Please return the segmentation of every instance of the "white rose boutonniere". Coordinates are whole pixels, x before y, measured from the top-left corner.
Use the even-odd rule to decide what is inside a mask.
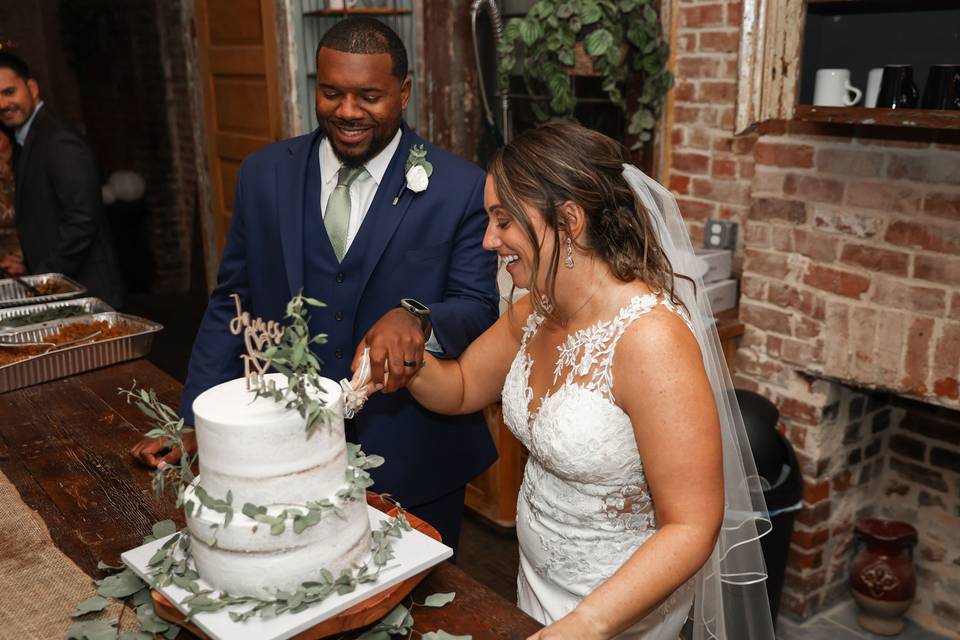
[[[429,178],[432,174],[433,170],[432,164],[426,159],[427,155],[424,145],[412,145],[405,166],[405,187],[416,194],[425,191],[429,185]],[[400,195],[399,193],[394,199],[393,204],[396,205]]]

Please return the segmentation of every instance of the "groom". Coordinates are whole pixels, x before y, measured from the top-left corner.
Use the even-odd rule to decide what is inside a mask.
[[[384,392],[374,394],[348,427],[348,439],[360,443],[365,453],[383,455],[387,463],[374,471],[375,491],[390,493],[410,511],[438,528],[446,543],[456,548],[466,483],[494,462],[497,455],[485,423],[479,414],[446,418],[423,410],[402,387],[417,372],[424,347],[445,357],[456,357],[496,319],[495,256],[480,247],[486,222],[482,199],[485,176],[477,167],[428,143],[401,121],[411,90],[405,47],[395,32],[374,19],[352,16],[331,27],[318,46],[316,99],[319,128],[310,134],[273,144],[245,158],[240,170],[231,225],[214,290],[193,348],[179,413],[192,425],[192,401],[207,388],[242,375],[242,341],[229,333],[228,324],[236,309],[230,294],[239,294],[245,310],[266,320],[282,320],[287,300],[299,291],[326,303],[326,308],[312,309],[311,332],[329,334],[326,344],[315,346],[325,378],[349,378],[356,345],[370,347],[374,379],[382,379],[386,359],[390,378]],[[423,145],[433,172],[427,181],[419,168],[405,180],[406,166],[416,145]],[[160,442],[134,446],[133,454],[149,465],[159,462]]]

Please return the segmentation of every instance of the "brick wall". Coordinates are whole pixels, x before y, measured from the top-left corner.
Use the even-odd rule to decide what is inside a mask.
[[[673,95],[669,187],[675,192],[696,243],[706,217],[730,218],[741,225],[737,265],[741,278],[740,316],[747,328],[736,357],[735,383],[771,398],[781,410],[781,426],[797,450],[805,473],[804,509],[798,514],[783,601],[785,611],[803,617],[844,594],[855,519],[869,513],[880,513],[890,481],[906,485],[911,501],[938,514],[924,521],[940,523],[928,534],[932,545],[941,531],[960,525],[957,497],[960,487],[953,466],[959,457],[948,441],[924,441],[922,450],[904,434],[904,410],[891,408],[891,395],[918,399],[954,416],[960,397],[960,135],[926,130],[771,122],[744,136],[733,136],[740,0],[677,0],[674,44],[676,85]],[[921,604],[913,608],[924,623],[950,628],[952,612],[943,594],[960,586],[960,550],[955,541],[934,570],[932,561],[922,560]],[[938,477],[949,489],[935,495],[923,478]],[[960,420],[955,419],[947,431],[960,439]]]

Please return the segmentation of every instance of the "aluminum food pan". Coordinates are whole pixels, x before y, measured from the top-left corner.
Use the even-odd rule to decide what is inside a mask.
[[[86,293],[86,288],[74,280],[60,273],[47,273],[24,276],[21,279],[33,286],[41,285],[53,280],[61,281],[70,287],[69,291],[64,293],[33,297],[26,294],[25,289],[18,283],[11,279],[0,279],[0,308],[25,305],[31,305],[73,298]]]
[[[112,307],[98,298],[92,297],[84,297],[46,303],[0,309],[0,336],[20,331],[38,323],[31,323],[31,325],[13,326],[4,326],[5,321],[30,315],[34,313],[70,306],[82,307],[84,314],[91,314],[114,311]]]
[[[53,321],[24,328],[20,331],[2,336],[2,343],[24,343],[41,342],[65,324],[106,320],[111,327],[121,320],[134,326],[132,334],[91,343],[75,345],[29,358],[0,367],[0,393],[69,376],[147,355],[152,345],[153,335],[162,329],[162,325],[139,317],[111,311]]]

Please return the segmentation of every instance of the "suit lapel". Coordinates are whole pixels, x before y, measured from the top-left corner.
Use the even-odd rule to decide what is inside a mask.
[[[390,163],[362,225],[361,232],[370,232],[370,236],[361,268],[361,293],[366,287],[367,283],[389,242],[397,230],[416,194],[405,188],[405,164],[411,145],[420,142],[412,131],[404,123],[400,143]],[[399,199],[395,206],[392,201],[399,194]]]
[[[19,216],[22,211],[22,196],[23,190],[22,186],[25,180],[29,165],[29,160],[36,143],[39,131],[44,127],[47,115],[46,110],[46,106],[37,112],[32,123],[23,147],[19,150],[18,160],[15,167],[15,199],[14,204],[15,215]]]
[[[304,287],[304,267],[303,248],[304,218],[305,214],[304,205],[305,178],[310,166],[310,150],[314,148],[315,136],[320,135],[319,130],[313,137],[301,139],[301,144],[291,144],[288,148],[288,155],[276,167],[278,215],[283,256],[291,297],[297,294]]]

